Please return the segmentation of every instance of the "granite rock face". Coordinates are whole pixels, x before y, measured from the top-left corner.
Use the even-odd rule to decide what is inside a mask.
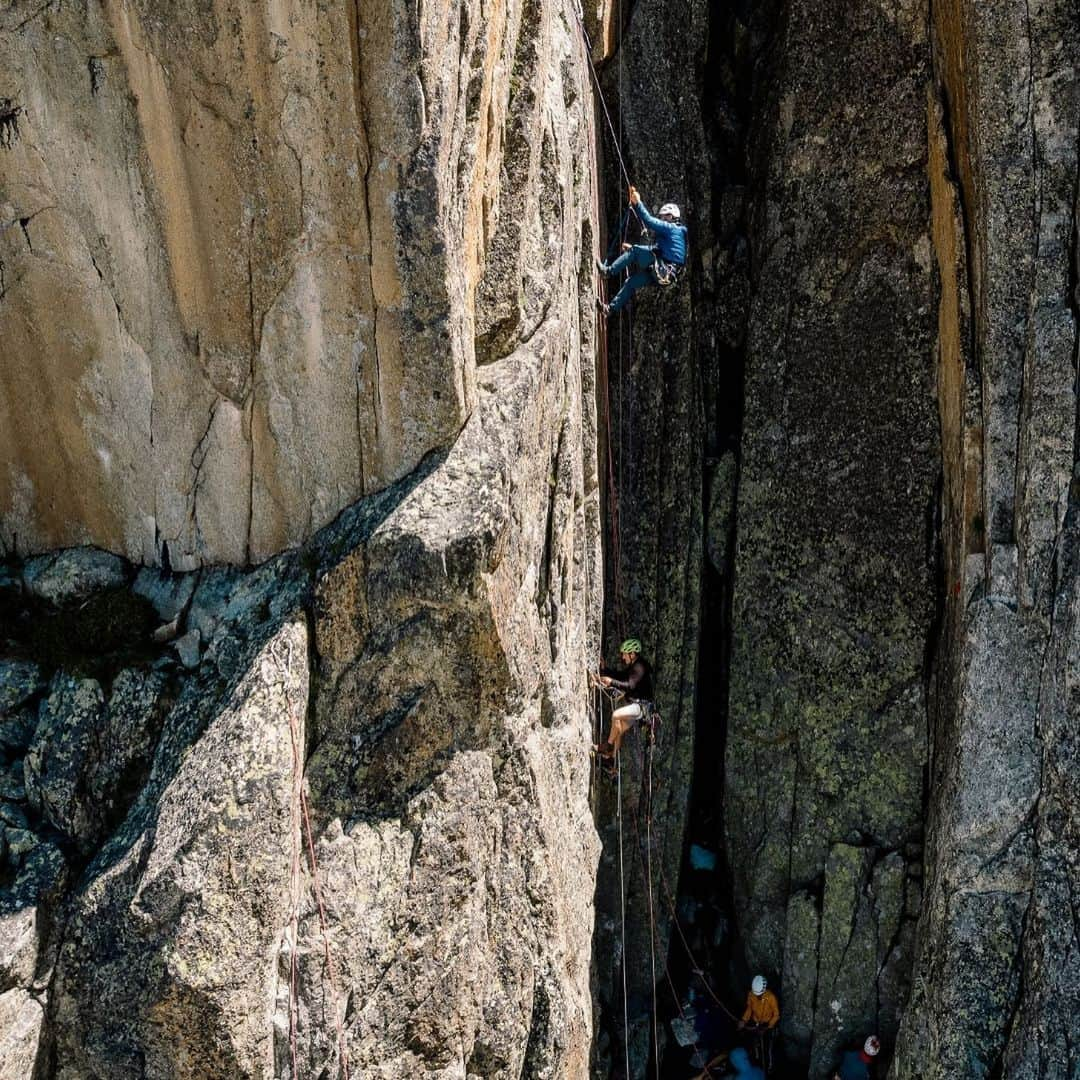
[[[5,564],[0,584],[1,819],[0,1037],[16,1068],[59,1077],[303,1077],[342,1072],[375,1077],[586,1077],[592,1040],[590,953],[598,843],[590,812],[586,667],[599,651],[603,584],[595,411],[594,131],[584,47],[573,6],[559,2],[365,4],[256,12],[243,5],[96,4],[0,14],[1,94],[13,109],[0,149],[3,278],[0,317],[8,344],[0,363],[3,543],[17,555],[77,542],[82,548]]]
[[[591,1035],[589,952],[597,845],[589,808],[583,653],[599,641],[599,554],[595,491],[588,511],[580,369],[567,363],[562,328],[545,327],[527,346],[485,370],[480,408],[447,458],[352,508],[299,552],[278,557],[251,574],[233,576],[201,613],[214,628],[198,667],[186,674],[176,660],[160,661],[178,688],[155,741],[151,767],[120,825],[93,857],[67,899],[46,901],[63,929],[49,956],[47,1045],[60,1077],[137,1077],[146,1069],[177,1077],[308,1076],[347,1061],[355,1076],[586,1076]],[[142,686],[128,668],[114,682],[112,698],[137,699]],[[101,776],[100,763],[90,753],[82,778]],[[59,713],[52,692],[42,710]]]
[[[944,464],[943,534],[945,609],[934,665],[927,880],[913,993],[901,1033],[894,1070],[896,1077],[1001,1076],[1019,1079],[1075,1076],[1080,1065],[1076,1026],[1080,1010],[1080,943],[1075,902],[1080,854],[1077,661],[1080,642],[1076,446],[1078,144],[1080,97],[1075,9],[1065,4],[1042,5],[1022,18],[1007,5],[934,5],[935,81],[929,102],[935,253],[942,281],[939,314],[939,382]]]
[[[710,899],[722,915],[707,981],[733,1006],[757,970],[780,992],[783,1066],[817,1080],[873,1028],[895,1077],[1075,1078],[1080,952],[1077,936],[1080,545],[1076,376],[1080,37],[1074,5],[852,0],[747,4],[637,0],[616,19],[607,0],[581,10],[631,175],[651,206],[676,200],[691,226],[690,275],[676,291],[646,291],[604,337],[595,324],[593,254],[622,200],[623,180],[606,134],[602,170],[577,4],[564,0],[269,5],[122,0],[16,3],[0,12],[0,988],[0,1074],[25,1080],[330,1076],[476,1078],[645,1074],[653,1050],[679,1057],[664,1023],[651,1033],[653,995],[669,961],[701,998],[668,908],[689,838],[717,853]],[[617,788],[590,772],[587,667],[629,632],[644,638],[661,717],[654,756],[632,735]]]
[[[725,764],[725,833],[743,961],[780,986],[786,1054],[816,1077],[829,1074],[842,1048],[876,1029],[889,1042],[906,996],[914,913],[904,894],[918,890],[927,735],[922,663],[935,612],[932,513],[939,459],[933,389],[934,271],[929,231],[924,85],[930,61],[924,5],[789,4],[778,26],[753,151],[757,196],[749,212],[753,258],[737,515],[730,703]]]
[[[607,87],[626,91],[618,121],[633,179],[651,201],[680,201],[692,227],[692,275],[683,293],[642,296],[608,341],[621,363],[612,411],[623,571],[633,632],[655,637],[661,656],[672,625],[727,626],[731,662],[728,708],[711,708],[706,684],[662,660],[660,680],[680,729],[660,768],[680,797],[664,806],[658,846],[682,836],[691,747],[709,722],[725,724],[724,845],[736,925],[728,970],[713,973],[734,1000],[749,973],[761,969],[781,991],[783,1055],[813,1077],[829,1075],[841,1049],[878,1030],[899,1075],[1072,1075],[1077,946],[1069,896],[1077,875],[1074,769],[1075,547],[1077,149],[1076,10],[1044,5],[1027,18],[1003,5],[838,4],[680,7],[644,0],[633,7]],[[648,1058],[648,976],[630,964],[631,1057]],[[739,419],[724,418],[723,364],[744,364]],[[600,961],[613,977],[606,1006],[621,1027],[618,957],[613,947]],[[730,617],[711,575],[727,576],[733,554],[735,589]],[[666,60],[665,26],[683,27],[678,64]],[[630,921],[640,920],[645,890],[630,880]],[[706,568],[694,547],[704,489]],[[681,521],[653,551],[653,524]],[[678,612],[679,597],[697,592],[704,608]],[[597,939],[619,934],[611,906]],[[681,568],[684,591],[673,587],[664,567]],[[723,451],[732,431],[740,437],[734,462]],[[623,808],[634,810],[637,775]]]
[[[257,10],[238,2],[162,4],[153,0],[35,5],[19,1],[0,15],[0,263],[0,337],[5,343],[0,379],[0,539],[19,554],[89,542],[147,564],[167,560],[174,569],[260,560],[311,535],[354,500],[410,472],[430,450],[449,446],[476,405],[476,344],[497,320],[507,341],[531,333],[544,309],[551,230],[537,227],[538,200],[513,208],[530,181],[543,180],[548,212],[559,185],[549,170],[556,134],[538,156],[520,152],[521,112],[532,125],[546,93],[523,90],[519,29],[557,18],[568,38],[576,25],[569,9],[515,2],[493,8],[477,0],[428,5],[365,3]],[[520,277],[500,293],[498,313],[487,303],[483,278],[516,262]],[[526,167],[510,191],[504,175]],[[570,80],[584,77],[577,59]],[[543,60],[559,66],[558,49]]]

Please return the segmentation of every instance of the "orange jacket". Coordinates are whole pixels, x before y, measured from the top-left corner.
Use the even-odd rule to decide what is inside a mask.
[[[775,994],[770,990],[766,989],[760,997],[748,992],[745,1010],[741,1018],[744,1022],[759,1026],[763,1025],[771,1029],[778,1024],[780,1017],[778,1000]]]

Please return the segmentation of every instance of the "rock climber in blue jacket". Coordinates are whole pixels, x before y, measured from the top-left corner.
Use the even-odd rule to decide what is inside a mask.
[[[673,203],[664,204],[655,218],[642,203],[636,188],[631,186],[629,190],[629,201],[642,225],[652,233],[653,244],[623,245],[623,253],[610,264],[598,262],[598,270],[603,276],[609,277],[631,267],[636,269],[625,282],[610,304],[600,304],[604,314],[616,313],[622,309],[636,291],[652,282],[663,286],[676,283],[686,262],[687,252],[686,227],[682,224],[679,207]]]

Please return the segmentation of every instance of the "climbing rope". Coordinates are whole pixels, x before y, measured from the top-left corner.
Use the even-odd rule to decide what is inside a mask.
[[[655,986],[656,981],[655,934],[653,930],[655,923],[653,903],[652,852],[651,829],[652,809],[651,802],[653,745],[651,740],[648,746],[648,800],[646,804],[647,846],[647,883],[648,913],[650,928],[650,947],[651,975],[653,991],[652,998],[652,1021],[654,1056],[657,1077],[660,1077],[660,1059],[658,1041],[658,1027]]]
[[[342,1076],[343,1080],[349,1080],[349,1068],[347,1048],[341,1015],[338,1008],[339,999],[335,967],[331,949],[328,923],[322,893],[319,869],[314,847],[306,794],[301,786],[301,803],[309,856],[311,862],[313,886],[318,908],[320,924],[324,946],[324,953],[330,985],[333,1012]]]
[[[295,716],[290,704],[288,710],[293,762],[293,780],[291,800],[292,838],[290,878],[290,949],[289,1002],[289,1040],[292,1077],[299,1078],[299,1067],[297,1038],[298,1014],[297,991],[297,955],[299,934],[298,919],[300,900],[300,876],[301,824],[300,795],[302,787],[302,771],[299,754],[299,738]]]
[[[599,332],[600,343],[602,394],[605,406],[605,429],[607,445],[608,515],[610,525],[616,619],[620,636],[625,636],[626,627],[621,550],[621,521],[619,511],[618,491],[625,490],[623,470],[625,459],[622,449],[622,424],[623,401],[621,392],[618,399],[618,485],[615,476],[614,452],[616,445],[612,437],[612,411],[607,321],[602,317]],[[625,1063],[629,1080],[629,1027],[626,952],[625,885],[621,767],[621,751],[615,752],[619,857],[621,954]],[[623,115],[620,109],[618,133],[615,128],[592,57],[593,46],[585,25],[579,4],[574,2],[575,15],[585,44],[586,60],[623,179],[629,190],[631,181],[622,150],[623,134]],[[660,1075],[656,988],[656,931],[653,907],[653,888],[651,862],[651,755],[649,766],[650,790],[647,878],[651,967],[652,1037],[656,1077]],[[633,326],[631,321],[629,348],[624,348],[623,325],[620,319],[619,328],[618,371],[619,387],[623,387],[623,356],[627,356],[631,368],[633,360],[632,346]],[[622,0],[619,0],[619,101],[624,100],[624,67],[621,40],[623,21]],[[615,696],[597,684],[596,715],[599,722],[596,743],[602,739],[602,698],[606,695],[613,704]],[[618,230],[617,243],[626,243],[629,214],[624,213]],[[685,1017],[665,962],[665,973],[678,1009]],[[631,209],[644,229],[636,206],[630,203]],[[614,243],[608,253],[608,262],[614,249]],[[705,1076],[712,1076],[706,1065]]]
[[[609,372],[608,343],[606,320],[601,320],[601,374],[603,398],[605,406],[605,428],[607,447],[608,516],[611,537],[616,623],[620,636],[626,632],[625,610],[622,589],[622,576],[620,536],[621,528],[615,475],[611,416],[612,412]],[[621,422],[619,428],[621,435]]]
[[[663,973],[673,1001],[683,1023],[691,1028],[693,1027],[687,1015],[673,981],[667,961],[664,960]],[[636,811],[632,806],[631,811],[633,816],[639,856],[644,874],[648,877],[651,852],[648,861],[642,850],[640,822]],[[703,1075],[710,1078],[714,1075],[710,1072],[708,1059],[695,1039],[691,1039],[691,1045],[696,1055],[700,1055],[703,1062]],[[651,946],[655,951],[658,933],[650,908],[650,932]],[[655,1007],[655,981],[654,984],[654,1025],[656,1016]],[[651,794],[651,781],[648,788]],[[651,803],[648,809],[651,816]]]
[[[649,857],[646,869],[650,953],[652,982],[651,988],[652,1043],[656,1077],[660,1077],[660,1060],[658,1036],[658,1026],[656,960],[656,930],[653,903],[653,886],[651,866],[651,757],[649,763],[649,799],[647,820]],[[617,786],[617,816],[619,840],[620,896],[622,952],[621,961],[624,1010],[624,1046],[628,1059],[629,1051],[629,1032],[627,1007],[625,904],[625,888],[623,844],[623,806],[621,776],[621,749],[615,753]],[[613,708],[619,695],[599,684],[598,689]],[[649,715],[644,709],[640,723],[643,731],[649,727]],[[674,992],[674,987],[665,965],[665,972],[677,1005],[681,1009],[681,1004]],[[632,809],[640,849],[640,830],[636,810]]]
[[[630,1080],[629,1065],[629,1031],[626,962],[625,886],[623,852],[623,825],[621,783],[621,754],[616,750],[617,793],[618,799],[617,813],[619,848],[620,905],[622,950],[620,964],[622,975],[623,1014],[624,1026],[624,1063],[626,1067],[626,1080]]]
[[[621,148],[621,138],[617,133],[601,87],[597,71],[592,58],[593,45],[584,23],[580,7],[575,3],[575,15],[586,46],[586,58],[595,88],[617,157],[620,170],[628,188],[632,185]],[[620,32],[619,53],[620,77],[620,100],[622,100],[623,72],[623,60],[621,48],[622,10],[622,0],[619,2],[619,28]],[[620,129],[622,125],[622,116],[620,110]]]
[[[348,1054],[339,1002],[335,966],[331,949],[328,921],[322,894],[321,879],[313,838],[308,802],[304,784],[300,742],[299,724],[291,699],[286,698],[293,762],[293,817],[298,819],[293,829],[291,880],[292,894],[290,929],[292,940],[290,955],[290,998],[289,1002],[290,1050],[293,1080],[300,1078],[297,1041],[298,994],[297,989],[297,958],[299,942],[300,834],[302,828],[306,842],[324,947],[324,954],[330,987],[331,1000],[342,1080],[349,1080]],[[289,642],[286,671],[292,668],[293,646]]]
[[[685,951],[690,967],[691,973],[697,976],[711,999],[728,1018],[737,1024],[742,1018],[733,1013],[717,995],[706,978],[704,970],[699,964],[695,956],[678,918],[677,907],[662,861],[658,867],[662,887],[670,914],[672,923]],[[651,755],[649,761],[649,799],[647,809],[647,822],[651,820],[654,794]],[[635,816],[635,827],[639,826]]]

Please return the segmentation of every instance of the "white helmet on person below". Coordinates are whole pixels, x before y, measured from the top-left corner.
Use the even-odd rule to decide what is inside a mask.
[[[659,211],[660,218],[669,217],[677,222],[681,219],[681,213],[679,207],[673,203],[667,203],[662,206]]]
[[[863,1049],[866,1056],[874,1057],[879,1054],[881,1047],[880,1041],[875,1035],[871,1035],[865,1040]]]
[[[759,997],[763,995],[767,986],[766,979],[761,975],[757,975],[752,978],[751,989],[753,994]]]

